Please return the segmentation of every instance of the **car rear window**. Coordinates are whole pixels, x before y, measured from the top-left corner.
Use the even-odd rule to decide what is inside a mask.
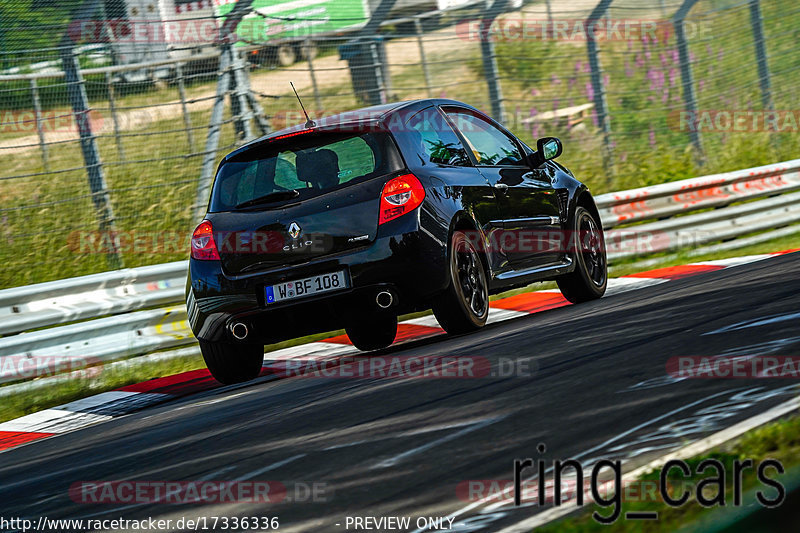
[[[343,134],[339,133],[303,134],[281,141],[276,141],[240,154],[219,169],[212,192],[210,211],[214,212],[253,208],[266,209],[307,199],[332,190],[348,186],[402,169],[401,160],[391,137],[385,132]]]

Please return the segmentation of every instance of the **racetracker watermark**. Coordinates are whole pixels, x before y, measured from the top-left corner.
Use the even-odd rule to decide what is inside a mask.
[[[691,378],[699,379],[767,378],[794,379],[800,378],[800,357],[792,356],[749,356],[745,357],[701,356],[682,356],[670,358],[667,362],[666,369],[668,374],[674,378],[687,379]]]
[[[378,379],[476,379],[490,377],[530,377],[536,372],[536,361],[502,357],[493,361],[481,356],[350,356],[341,358],[321,359],[293,359],[276,361],[269,366],[274,374],[284,377],[295,377],[341,379],[365,378]]]
[[[67,30],[67,34],[72,41],[78,43],[102,43],[110,41],[117,43],[213,44],[222,42],[222,33],[214,18],[197,18],[188,20],[181,20],[157,21],[142,19],[75,20],[71,22]]]
[[[513,500],[515,496],[515,485],[512,479],[481,479],[461,481],[456,488],[456,494],[459,500],[467,502],[500,502]],[[660,494],[658,480],[631,480],[622,482],[622,502],[664,502]],[[538,480],[522,480],[520,486],[521,494],[521,503],[529,503],[538,504],[540,490],[544,491],[544,503],[550,504],[555,501],[556,490],[552,479],[545,479],[544,487],[540,487]],[[586,502],[594,502],[590,482],[585,480],[582,489],[574,479],[563,479],[559,490],[562,501],[576,501],[578,489],[583,491]],[[597,493],[601,496],[601,501],[606,501],[615,494],[616,487],[613,481],[599,482]],[[690,488],[690,482],[677,482],[667,481],[667,487],[670,494]]]
[[[5,381],[19,381],[70,373],[70,377],[77,379],[87,379],[95,377],[103,371],[98,359],[90,357],[59,355],[9,355],[0,357],[0,380]]]
[[[181,45],[218,45],[223,43],[240,41],[251,44],[259,44],[273,41],[278,33],[283,38],[299,39],[313,35],[315,31],[314,26],[328,22],[322,19],[296,22],[280,22],[276,18],[267,23],[262,18],[248,17],[238,23],[233,33],[231,27],[221,24],[211,14],[192,13],[189,18],[176,18],[169,20],[127,19],[112,19],[98,20],[84,19],[72,21],[68,27],[67,34],[74,43],[158,44]]]
[[[504,18],[463,20],[456,25],[456,34],[464,41],[488,41],[543,40],[585,42],[590,39],[597,41],[639,41],[656,43],[668,40],[672,30],[672,25],[669,21],[648,19],[617,19],[605,18],[589,21],[585,19],[547,19],[506,17]],[[712,24],[707,21],[697,22],[685,21],[684,25],[687,38],[706,37],[712,34]]]
[[[40,130],[44,133],[74,133],[79,131],[80,121],[84,121],[93,131],[102,129],[105,117],[100,112],[92,110],[84,114],[77,114],[67,111],[41,111],[37,114],[36,110],[22,110],[12,111],[0,111],[0,133],[10,133],[33,134]]]
[[[72,501],[82,504],[163,504],[174,505],[197,504],[226,504],[245,503],[266,504],[289,503],[324,503],[332,500],[333,490],[326,482],[299,482],[285,483],[278,481],[162,481],[116,480],[114,481],[84,481],[73,483],[69,489],[69,495]]]
[[[662,231],[641,231],[634,227],[608,230],[602,239],[594,232],[557,229],[559,222],[553,221],[553,229],[491,229],[488,234],[475,231],[466,231],[466,237],[479,249],[498,254],[517,255],[590,253],[604,250],[608,253],[628,255],[646,254],[676,248],[693,248],[715,239],[714,232],[696,230],[667,233]],[[150,232],[134,230],[130,231],[73,231],[67,237],[67,249],[78,254],[105,254],[117,252],[137,254],[183,254],[190,248],[191,235],[175,231]],[[280,230],[257,231],[214,232],[214,242],[219,253],[223,255],[274,254],[323,255],[337,249],[333,236],[314,232],[304,233],[295,238]],[[690,205],[708,197],[714,191],[692,192],[676,194],[675,200]],[[765,178],[762,182],[742,183],[741,188],[767,190],[780,184],[780,178]],[[647,207],[643,205],[637,209],[625,208],[637,213],[647,213]],[[619,217],[628,217],[627,211],[617,213]]]
[[[667,118],[668,126],[674,131],[684,132],[733,133],[757,132],[792,133],[800,132],[800,110],[761,110],[757,111],[725,109],[721,110],[700,110],[696,111],[678,110],[670,112]]]

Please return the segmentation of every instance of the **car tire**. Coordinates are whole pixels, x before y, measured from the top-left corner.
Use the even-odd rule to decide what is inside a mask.
[[[199,340],[200,347],[205,363],[211,374],[218,381],[226,385],[244,382],[254,379],[260,374],[262,368],[264,356],[264,346],[251,344],[237,344],[221,342],[211,342]]]
[[[433,312],[438,322],[448,334],[459,334],[477,330],[485,325],[488,317],[489,305],[488,285],[486,271],[477,248],[464,232],[457,231],[452,234],[448,261],[450,282],[445,292],[436,299],[433,306]]]
[[[297,53],[294,47],[288,44],[284,44],[277,47],[275,51],[275,55],[276,59],[278,65],[282,67],[288,67],[294,64],[297,60]]]
[[[566,299],[575,304],[597,299],[603,296],[607,287],[607,259],[602,227],[591,212],[582,206],[578,206],[573,217],[573,223],[572,256],[575,263],[575,270],[556,279],[559,288]]]
[[[354,346],[361,351],[372,351],[388,347],[394,342],[397,332],[397,316],[391,313],[383,312],[377,312],[372,315],[362,317],[361,319],[346,326],[345,329],[347,335]]]

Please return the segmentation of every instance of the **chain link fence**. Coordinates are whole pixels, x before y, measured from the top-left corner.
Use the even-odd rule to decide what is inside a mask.
[[[795,72],[800,65],[800,5],[790,0],[552,0],[515,3],[511,1],[313,0],[302,1],[152,0],[13,0],[0,5],[0,156],[1,288],[120,268],[167,262],[186,257],[189,235],[206,200],[207,188],[221,156],[259,134],[306,121],[288,82],[293,82],[313,118],[389,101],[433,97],[460,99],[488,112],[531,145],[545,134],[561,137],[566,151],[560,160],[599,193],[797,158],[799,98]]]

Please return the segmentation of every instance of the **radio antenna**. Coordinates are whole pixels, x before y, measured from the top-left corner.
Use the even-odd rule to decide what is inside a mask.
[[[290,84],[300,104],[302,110],[307,120],[304,126],[305,128],[310,129],[316,127],[316,123],[310,118],[303,104],[301,99],[294,86],[290,80]]]

